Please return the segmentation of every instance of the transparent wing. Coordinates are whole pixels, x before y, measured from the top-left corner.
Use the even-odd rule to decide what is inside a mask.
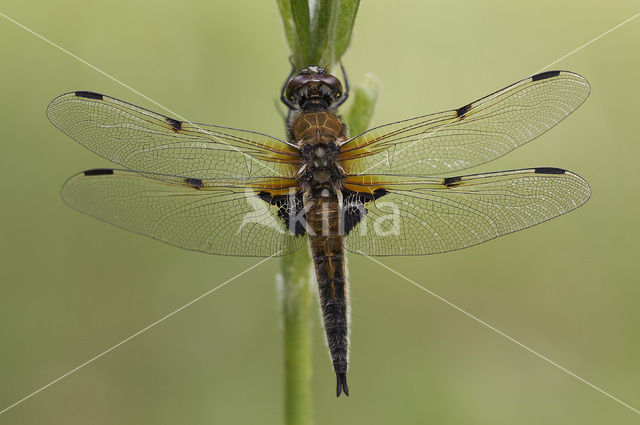
[[[503,235],[530,227],[573,210],[585,203],[590,195],[590,187],[581,177],[568,171],[555,168],[536,168],[519,170],[445,178],[410,178],[374,175],[350,176],[347,180],[346,189],[358,192],[365,191],[376,195],[377,199],[366,204],[368,211],[361,222],[347,234],[346,246],[351,252],[377,256],[394,255],[420,255],[447,252],[479,244]]]
[[[425,175],[442,174],[468,168],[491,161],[526,143],[547,131],[581,105],[589,94],[590,86],[581,75],[565,71],[549,71],[527,78],[460,108],[389,124],[369,130],[348,140],[342,146],[341,157],[350,174],[382,174]]]
[[[157,173],[157,177],[164,175],[188,175],[195,178],[205,179],[223,177],[239,178],[243,177],[292,176],[299,161],[298,149],[292,145],[276,138],[259,133],[204,124],[191,124],[179,121],[111,97],[91,92],[78,92],[63,94],[52,101],[47,109],[47,115],[55,126],[88,149],[124,167],[141,172]]]
[[[74,176],[65,183],[62,192],[64,201],[75,209],[106,222],[162,241],[183,248],[211,254],[266,257],[274,255],[284,255],[294,251],[304,244],[306,238],[294,236],[277,216],[277,209],[256,196],[260,192],[273,193],[286,191],[297,184],[294,179],[281,179],[255,178],[250,182],[244,180],[235,187],[231,185],[224,187],[205,180],[172,176],[161,176],[166,183],[143,177],[133,171],[102,169],[87,171]]]

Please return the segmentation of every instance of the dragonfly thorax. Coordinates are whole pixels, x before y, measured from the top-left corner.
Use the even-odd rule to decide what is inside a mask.
[[[305,186],[311,188],[332,187],[336,188],[341,186],[345,176],[345,172],[339,161],[339,147],[332,141],[327,143],[305,144],[301,150],[301,155],[303,160],[303,164],[298,175],[298,180]]]

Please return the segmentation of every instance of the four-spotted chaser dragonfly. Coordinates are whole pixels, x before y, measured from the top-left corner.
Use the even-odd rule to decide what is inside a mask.
[[[337,395],[348,392],[346,376],[348,352],[348,303],[344,251],[375,256],[436,254],[468,247],[544,222],[581,206],[590,196],[590,186],[577,174],[558,168],[541,167],[491,173],[433,177],[466,169],[491,161],[541,135],[575,110],[589,96],[589,83],[581,76],[567,71],[549,71],[532,76],[459,108],[391,123],[351,136],[335,110],[346,96],[338,79],[318,67],[308,67],[288,80],[282,98],[293,111],[286,140],[251,131],[177,120],[102,94],[84,91],[70,92],[53,100],[46,112],[54,125],[85,147],[125,169],[91,169],[69,178],[61,195],[71,207],[109,223],[183,248],[219,255],[268,257],[290,254],[308,244],[314,260],[328,345],[337,379]]]

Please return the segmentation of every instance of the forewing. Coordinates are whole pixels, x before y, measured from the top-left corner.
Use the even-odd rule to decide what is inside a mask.
[[[297,168],[299,157],[297,149],[292,145],[273,137],[249,131],[202,124],[192,124],[167,117],[111,97],[91,92],[72,92],[60,96],[52,101],[47,110],[48,117],[55,126],[88,149],[118,164],[135,171],[157,173],[157,177],[164,175],[188,175],[195,178],[205,179],[225,177],[236,178],[274,176],[291,177]]]
[[[376,193],[379,198],[366,204],[368,211],[361,222],[347,235],[346,248],[352,252],[378,256],[393,255],[421,255],[447,252],[479,244],[503,235],[527,228],[566,213],[584,204],[590,196],[590,187],[581,177],[568,171],[555,168],[535,168],[494,173],[445,178],[407,178],[383,176],[350,176],[347,180],[347,189],[358,192]]]
[[[104,169],[86,171],[70,178],[63,187],[62,196],[66,203],[75,209],[106,222],[162,241],[186,249],[221,255],[266,257],[274,255],[284,255],[294,251],[304,244],[305,238],[294,236],[277,216],[277,209],[258,197],[258,193],[285,193],[297,183],[292,179],[281,179],[255,178],[250,181],[244,180],[235,185],[222,186],[205,180],[162,175],[164,182],[143,177],[133,171]]]
[[[342,145],[341,156],[349,174],[383,174],[424,175],[442,174],[472,167],[491,161],[526,143],[547,131],[581,105],[589,94],[590,86],[581,75],[565,71],[549,71],[527,78],[460,108],[389,124],[369,130],[348,140]]]

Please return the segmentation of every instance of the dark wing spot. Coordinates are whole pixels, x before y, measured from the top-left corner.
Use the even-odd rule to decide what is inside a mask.
[[[531,78],[533,82],[546,79],[560,75],[560,71],[547,71],[532,76]]]
[[[343,229],[342,234],[347,235],[364,217],[368,211],[364,205],[364,203],[359,201],[357,198],[352,198],[347,201],[344,206],[343,211],[343,218],[342,223]]]
[[[87,91],[76,91],[74,96],[92,99],[103,100],[103,95],[98,93]]]
[[[196,188],[198,189],[203,187],[204,185],[202,180],[197,178],[186,178],[185,177],[184,182],[194,188]]]
[[[182,130],[182,121],[179,121],[172,118],[166,117],[165,118],[166,122],[172,127],[174,131],[178,132],[178,131]]]
[[[86,176],[109,175],[115,174],[113,169],[90,169],[92,170],[87,170],[82,173]]]
[[[535,174],[536,173],[543,174],[565,174],[566,170],[558,168],[550,167],[539,167],[534,169]]]
[[[346,235],[364,218],[368,211],[365,205],[366,204],[387,194],[387,190],[381,188],[376,190],[372,193],[364,192],[355,192],[342,189],[343,197],[343,216],[342,223],[343,229],[342,234]]]
[[[381,188],[380,189],[376,189],[373,194],[373,199],[375,200],[387,194],[389,192],[385,189]]]
[[[360,202],[363,203],[367,203],[376,199],[374,195],[370,193],[366,192],[362,192],[360,193],[343,190],[343,199],[349,198],[350,199],[356,199]]]
[[[457,117],[461,117],[471,109],[472,104],[468,104],[456,110]]]
[[[272,204],[272,195],[268,192],[262,191],[257,194],[257,195],[260,199],[270,204]]]
[[[444,178],[443,183],[444,186],[449,187],[454,187],[458,185],[462,182],[462,177],[458,176],[454,177],[452,177]]]
[[[257,194],[257,197],[268,203],[278,208],[278,217],[283,220],[287,228],[288,229],[297,236],[302,236],[306,234],[306,230],[305,226],[306,220],[306,214],[299,214],[304,210],[302,196],[302,192],[297,192],[295,196],[281,195],[274,196],[265,191],[262,191]]]

